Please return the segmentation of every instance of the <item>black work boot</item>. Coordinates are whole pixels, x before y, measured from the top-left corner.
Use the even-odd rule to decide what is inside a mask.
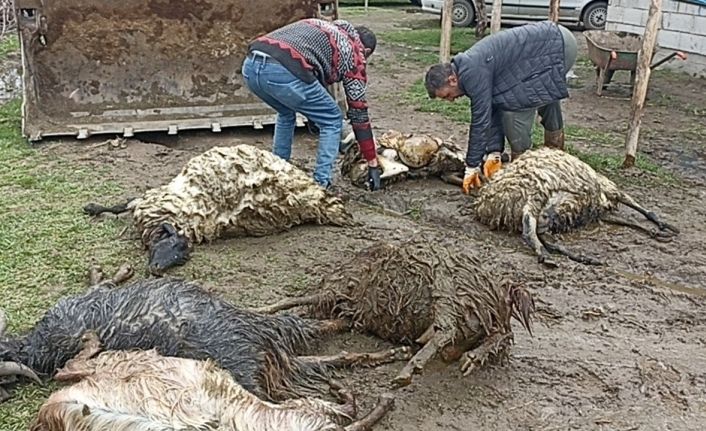
[[[563,129],[561,129],[554,131],[549,131],[545,129],[544,134],[544,145],[550,147],[562,150],[564,150],[564,145],[565,137]]]

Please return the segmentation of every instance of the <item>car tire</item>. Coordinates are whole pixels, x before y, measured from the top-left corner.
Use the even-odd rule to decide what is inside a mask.
[[[469,27],[474,22],[475,18],[475,10],[473,4],[468,0],[454,0],[453,4],[452,15],[452,23],[454,27]]]
[[[412,5],[421,7],[422,5],[422,0],[410,0],[410,1]]]
[[[593,2],[584,10],[582,19],[585,30],[603,30],[605,27],[607,15],[608,3],[601,1]]]

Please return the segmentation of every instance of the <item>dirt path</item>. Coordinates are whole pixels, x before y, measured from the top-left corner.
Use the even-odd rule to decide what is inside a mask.
[[[706,85],[703,80],[681,81],[675,74],[656,74],[650,94],[652,102],[645,119],[641,148],[667,169],[678,171],[686,180],[678,186],[633,185],[628,189],[642,202],[681,228],[683,233],[676,242],[661,244],[627,230],[596,226],[561,238],[568,247],[608,259],[609,268],[585,267],[562,259],[560,270],[544,270],[518,237],[491,232],[460,214],[464,203],[459,191],[438,181],[408,182],[368,197],[370,201],[398,211],[413,209],[415,215],[403,218],[387,215],[352,202],[351,207],[363,226],[347,230],[325,227],[303,227],[272,237],[223,240],[197,249],[191,262],[174,274],[202,281],[210,288],[243,305],[258,305],[297,293],[325,272],[345,263],[354,252],[378,239],[399,240],[415,235],[420,229],[435,231],[439,237],[455,237],[471,252],[482,253],[495,270],[529,286],[539,306],[532,338],[517,326],[510,365],[489,367],[463,379],[456,365],[446,366],[435,361],[414,384],[397,392],[397,408],[382,421],[379,430],[509,430],[583,429],[588,430],[701,430],[706,420],[706,315],[706,275],[704,183],[703,111],[688,114],[689,107],[706,107]],[[184,134],[177,137],[141,136],[142,141],[128,140],[126,150],[100,144],[101,138],[85,143],[54,141],[45,148],[61,157],[108,168],[108,175],[136,194],[173,176],[187,159],[211,146],[252,143],[268,149],[271,131],[233,130],[215,136],[209,132]],[[437,115],[416,113],[398,97],[413,82],[423,76],[423,66],[400,63],[393,47],[382,44],[370,65],[370,94],[375,131],[381,133],[389,128],[430,133],[464,142],[468,125],[456,124]],[[580,125],[622,134],[629,102],[593,97],[593,77],[588,67],[578,68],[584,85],[574,89],[565,109],[568,123]],[[402,365],[394,365],[346,374],[365,409]],[[435,17],[406,13],[400,9],[351,19],[379,30]],[[384,344],[370,337],[347,334],[326,345],[326,351],[378,348]],[[309,169],[313,165],[316,140],[304,131],[299,131],[293,159]],[[586,150],[595,145],[588,141],[575,143]],[[600,150],[619,152],[619,147]]]

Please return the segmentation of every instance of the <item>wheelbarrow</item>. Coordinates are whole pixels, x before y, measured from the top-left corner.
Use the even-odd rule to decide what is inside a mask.
[[[630,89],[634,86],[637,66],[638,54],[642,44],[641,36],[635,33],[600,30],[590,30],[583,33],[587,41],[588,55],[596,69],[596,94],[601,96],[605,85],[611,82],[615,70],[625,70],[630,71]],[[683,52],[675,51],[663,59],[651,65],[651,70],[676,57],[685,60],[686,56]],[[652,53],[651,60],[657,52],[657,46]]]

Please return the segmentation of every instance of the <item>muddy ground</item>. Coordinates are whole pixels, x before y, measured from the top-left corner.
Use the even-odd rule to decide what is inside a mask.
[[[663,72],[653,76],[640,149],[679,180],[674,184],[664,184],[661,175],[627,172],[626,188],[640,201],[683,230],[676,242],[658,243],[629,230],[599,225],[560,238],[566,246],[607,259],[609,266],[599,268],[580,265],[561,258],[558,270],[543,269],[518,236],[492,232],[462,214],[465,203],[459,189],[434,180],[401,183],[374,194],[362,194],[368,202],[410,214],[402,217],[384,213],[353,200],[348,204],[362,226],[349,229],[305,226],[271,237],[230,239],[198,247],[191,261],[176,274],[203,282],[209,288],[242,305],[259,305],[299,292],[325,272],[345,264],[353,253],[379,240],[404,240],[423,230],[445,237],[455,237],[469,252],[483,255],[492,269],[525,284],[534,295],[537,305],[533,338],[517,325],[511,361],[507,366],[490,366],[464,379],[456,366],[434,362],[412,385],[396,392],[396,407],[377,428],[381,430],[509,430],[589,429],[594,430],[702,430],[706,419],[706,314],[706,252],[703,247],[706,230],[704,205],[706,173],[704,148],[706,81]],[[173,138],[165,135],[146,135],[127,141],[124,150],[102,143],[103,139],[46,141],[41,148],[76,163],[109,167],[108,179],[118,181],[134,194],[167,181],[191,157],[212,146],[248,143],[270,148],[271,128],[260,131],[241,129],[215,134],[208,132],[185,133]],[[382,43],[370,63],[370,99],[374,129],[379,134],[389,129],[431,133],[463,144],[468,127],[437,115],[416,112],[399,97],[416,80],[423,76],[424,65],[399,63],[400,48]],[[579,76],[565,105],[566,123],[609,133],[623,133],[629,111],[629,100],[594,96],[593,70],[580,61],[575,71]],[[403,365],[398,363],[376,369],[347,372],[345,378],[366,409]],[[350,19],[380,31],[439,19],[400,8]],[[323,351],[362,350],[386,346],[371,337],[346,334],[323,346]],[[295,163],[312,168],[317,139],[305,130],[298,131],[294,152]],[[621,148],[591,141],[590,137],[572,143],[581,150],[619,154]],[[584,38],[577,32],[577,37],[585,54]]]

